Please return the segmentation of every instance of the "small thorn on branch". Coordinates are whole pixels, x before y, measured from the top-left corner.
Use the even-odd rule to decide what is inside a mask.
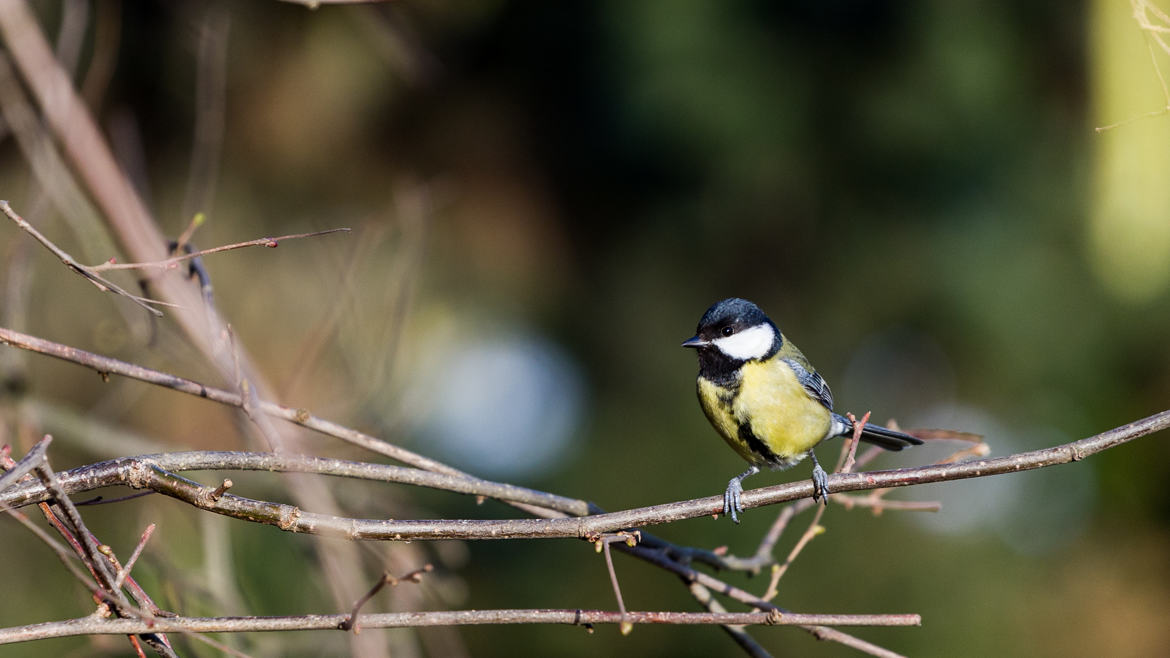
[[[213,503],[218,502],[225,492],[233,486],[233,481],[230,479],[224,479],[219,486],[218,486],[207,495],[209,501]]]

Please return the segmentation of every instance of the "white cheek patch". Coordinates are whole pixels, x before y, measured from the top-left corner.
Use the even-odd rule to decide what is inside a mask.
[[[728,337],[718,338],[712,342],[724,354],[736,360],[744,360],[759,359],[763,357],[770,351],[775,339],[775,332],[769,324],[760,324]]]

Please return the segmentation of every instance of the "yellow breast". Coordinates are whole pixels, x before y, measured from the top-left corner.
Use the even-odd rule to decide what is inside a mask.
[[[792,370],[778,358],[765,362],[752,361],[743,365],[738,390],[723,389],[703,378],[699,378],[699,397],[704,410],[712,424],[732,448],[751,464],[785,468],[802,459],[809,450],[827,436],[831,421],[830,411],[809,395],[800,384]]]

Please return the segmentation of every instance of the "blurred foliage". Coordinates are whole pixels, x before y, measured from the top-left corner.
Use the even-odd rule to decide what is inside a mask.
[[[693,397],[694,357],[678,347],[711,301],[736,294],[760,303],[833,384],[840,409],[983,433],[998,456],[1083,437],[1164,409],[1170,399],[1166,114],[1096,133],[1092,129],[1161,108],[1165,99],[1144,38],[1125,3],[685,2],[430,2],[318,9],[275,3],[94,3],[91,22],[119,25],[115,70],[95,110],[167,233],[180,234],[192,154],[199,25],[209,10],[229,16],[224,143],[199,247],[344,224],[356,233],[208,257],[220,308],[287,403],[434,455],[426,416],[443,411],[426,384],[446,372],[442,357],[483,338],[533,336],[563,347],[583,384],[581,423],[559,460],[508,479],[620,509],[718,493],[742,465],[709,428]],[[1154,655],[1169,645],[1170,494],[1163,481],[1170,450],[1162,434],[1061,469],[895,492],[896,498],[945,499],[941,524],[830,507],[820,536],[785,576],[777,603],[800,612],[921,612],[922,629],[859,629],[856,635],[910,655]],[[412,546],[397,571],[430,558],[446,568],[418,606],[615,608],[601,558],[584,542],[536,541]],[[153,325],[128,305],[102,297],[7,225],[0,246],[6,264],[26,258],[32,281],[22,331],[192,377],[214,379],[168,321]],[[26,373],[28,395],[175,449],[246,447],[240,419],[226,409],[38,357],[5,357],[5,367]],[[209,615],[230,606],[198,586],[210,547],[196,513],[154,497],[85,513],[125,553],[146,522],[160,524],[142,569],[163,605]],[[736,649],[718,629],[641,627],[623,639],[615,628],[477,627],[457,631],[471,655],[642,653],[652,655],[734,655]],[[328,597],[306,539],[233,522],[227,545],[243,607],[231,613],[326,612]],[[3,626],[85,614],[86,597],[36,542],[7,522],[0,550],[9,592],[61,591],[57,597],[6,597],[0,608]],[[351,513],[386,517],[496,517],[512,510],[450,495],[338,483]],[[740,526],[704,518],[654,530],[675,542],[749,553],[774,516],[754,509]],[[61,218],[29,208],[38,194],[11,137],[0,144],[0,193],[68,249],[80,250]],[[691,610],[695,604],[671,575],[618,557],[625,601],[630,608]],[[84,431],[56,429],[55,468],[121,455]],[[790,629],[760,628],[752,633],[777,655],[841,655],[847,651]],[[314,634],[275,644],[273,638],[233,639],[250,652],[336,653],[346,646],[340,635]],[[16,647],[12,655],[92,651],[88,643],[63,641]],[[282,495],[272,480],[235,477],[241,495]],[[882,467],[922,463],[939,455],[924,449],[882,459]],[[760,475],[752,487],[808,476],[803,465],[784,475]],[[54,35],[62,8],[43,2],[40,16]],[[443,654],[451,639],[424,632],[425,651]],[[729,581],[761,592],[767,583],[732,574]],[[79,70],[96,59],[91,26]],[[317,438],[321,453],[362,456]],[[39,413],[44,428],[64,427],[60,413]],[[409,654],[410,639],[398,631],[386,639]],[[124,653],[125,641],[112,637],[98,646]],[[1156,66],[1170,72],[1170,57],[1154,48]],[[394,548],[368,546],[374,564]]]

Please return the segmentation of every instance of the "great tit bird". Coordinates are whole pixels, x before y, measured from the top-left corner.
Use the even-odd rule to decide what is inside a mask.
[[[725,491],[723,511],[737,523],[741,511],[742,480],[759,472],[762,465],[774,470],[790,468],[808,455],[813,464],[814,499],[827,499],[827,475],[818,462],[812,448],[828,438],[849,435],[854,431],[853,421],[833,412],[833,396],[828,386],[797,347],[791,343],[757,305],[741,298],[728,298],[713,304],[702,316],[695,335],[681,344],[697,350],[699,366],[697,385],[699,401],[709,421],[730,446],[751,465],[748,470],[730,480]],[[924,441],[904,433],[867,423],[860,439],[894,452]]]

